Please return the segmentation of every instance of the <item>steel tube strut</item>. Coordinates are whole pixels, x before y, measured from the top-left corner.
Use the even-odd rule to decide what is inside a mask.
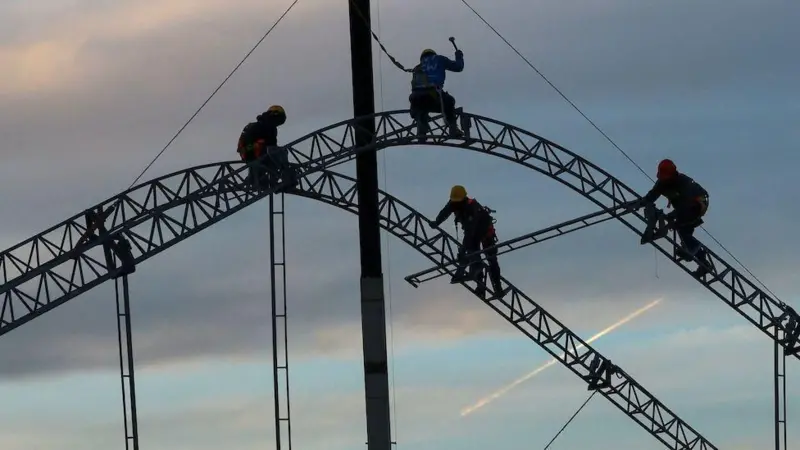
[[[272,350],[274,421],[276,450],[291,450],[292,446],[291,431],[291,416],[288,357],[288,331],[286,267],[285,198],[283,194],[271,194],[269,198],[269,220],[271,323]]]
[[[787,413],[786,369],[786,354],[776,340],[774,347],[774,402],[775,450],[787,450],[788,446],[787,442],[788,432],[786,419]]]
[[[627,210],[617,212],[626,206],[621,205],[611,209],[605,209],[547,227],[521,236],[497,243],[493,246],[465,255],[465,259],[482,255],[489,251],[496,250],[498,256],[572,233],[619,217],[633,211]],[[417,287],[421,284],[438,278],[447,275],[446,269],[450,267],[434,266],[407,276],[404,279],[413,286]]]
[[[125,450],[139,450],[138,415],[137,411],[132,334],[130,302],[128,276],[123,274],[121,286],[119,280],[115,280],[118,340],[123,410],[123,426],[125,438]]]

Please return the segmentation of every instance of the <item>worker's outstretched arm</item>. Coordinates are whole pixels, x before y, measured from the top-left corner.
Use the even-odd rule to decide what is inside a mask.
[[[445,69],[452,72],[459,72],[463,71],[464,67],[464,60],[463,53],[460,49],[455,52],[455,61],[448,58],[442,55],[442,59]]]
[[[656,181],[653,187],[642,199],[642,204],[644,205],[648,204],[653,203],[657,200],[659,196],[663,195],[665,188],[664,184],[660,181]]]
[[[432,227],[436,227],[440,226],[443,222],[449,218],[453,211],[452,203],[448,202],[441,210],[433,221],[429,222]]]

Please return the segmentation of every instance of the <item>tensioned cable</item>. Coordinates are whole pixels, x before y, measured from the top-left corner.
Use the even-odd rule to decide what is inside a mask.
[[[166,151],[184,130],[196,117],[211,100],[221,89],[271,33],[276,27],[294,7],[300,0],[294,0],[291,4],[277,20],[246,54],[243,58],[200,106],[185,123],[174,135],[154,158],[150,162],[134,180],[128,188],[132,188],[141,178],[145,173]]]
[[[595,389],[588,397],[584,402],[575,412],[570,418],[562,427],[551,440],[544,448],[544,450],[548,450],[554,442],[576,417],[589,402],[597,392]]]
[[[392,419],[392,427],[394,435],[395,448],[399,441],[397,425],[398,421],[397,414],[396,378],[395,357],[395,343],[392,294],[391,257],[391,238],[387,233],[383,233],[385,242],[386,254],[386,279],[388,303],[389,332],[391,372],[391,397]],[[382,66],[383,55],[379,55],[378,59],[379,89],[379,99],[381,111],[385,110],[384,103],[384,84]],[[384,180],[384,191],[389,192],[387,152],[381,152]],[[376,18],[378,33],[381,33],[380,0],[376,0]]]
[[[571,100],[558,88],[515,47],[493,26],[474,8],[465,0],[459,0],[469,9],[509,47],[533,70],[549,85],[614,147],[643,174],[652,182],[656,181],[638,164]],[[782,303],[776,294],[769,289],[752,271],[703,226],[699,227],[735,261],[768,292],[778,301]]]

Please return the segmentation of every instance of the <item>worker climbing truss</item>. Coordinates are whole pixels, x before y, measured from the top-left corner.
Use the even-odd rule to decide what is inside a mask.
[[[187,169],[141,184],[1,253],[0,257],[2,306],[0,310],[0,336],[110,279],[120,276],[120,270],[108,262],[112,242],[127,246],[121,257],[126,268],[148,259],[270,194],[268,190],[256,191],[242,188],[249,167],[240,162],[226,162]],[[552,142],[515,127],[488,118],[460,113],[464,137],[450,138],[440,117],[432,118],[430,136],[419,139],[415,125],[402,123],[409,111],[395,111],[377,114],[378,132],[369,146],[356,148],[353,143],[358,119],[337,123],[303,137],[287,146],[307,192],[313,192],[316,199],[337,198],[346,210],[355,207],[355,189],[343,189],[326,169],[351,161],[359,152],[420,143],[472,150],[509,160],[551,177],[579,193],[603,209],[597,217],[615,218],[640,235],[644,227],[644,216],[625,207],[640,196],[600,168]],[[506,300],[490,300],[488,304],[577,374],[593,386],[670,448],[714,448],[609,360],[602,357],[512,285]],[[771,337],[779,339],[787,354],[797,355],[797,314],[788,306],[770,297],[712,252],[713,271],[700,282]],[[426,255],[447,273],[455,257],[455,241],[445,234],[426,231],[423,217],[384,194],[384,224],[399,223],[405,228],[394,234],[403,239],[413,239],[415,246],[442,244],[438,257]],[[674,238],[667,238],[652,244],[688,272],[687,266],[672,257]],[[394,212],[401,205],[411,212],[404,216]]]
[[[166,214],[183,201],[181,193],[203,194],[203,190],[228,184],[248,170],[241,162],[202,166],[159,178],[150,183],[139,185],[1,253],[0,262],[2,306],[0,310],[0,336],[103,281],[104,274],[92,271],[100,257],[91,251],[98,243],[78,241],[104,228],[110,234],[124,234],[134,246],[137,261],[160,252],[262,197],[254,193],[244,195],[236,202],[208,203],[209,211],[203,218],[198,216],[197,205],[184,203],[186,217]],[[345,163],[353,159],[357,152],[420,143],[461,148],[503,158],[541,173],[569,187],[605,210],[612,211],[640,197],[636,192],[597,166],[557,144],[514,126],[480,116],[461,113],[460,118],[465,137],[450,138],[440,116],[434,117],[429,138],[420,139],[413,124],[403,124],[409,111],[392,111],[377,114],[377,134],[371,145],[358,149],[353,144],[358,119],[343,121],[306,135],[287,146],[292,158],[300,164],[300,173],[309,173]],[[783,347],[787,354],[800,358],[800,328],[797,313],[788,305],[773,298],[713,252],[709,251],[711,272],[698,281]],[[674,257],[675,238],[668,236],[651,244],[689,274],[688,264]],[[616,219],[641,236],[646,223],[643,214],[637,211]],[[176,177],[182,177],[175,187],[169,188],[165,183]],[[185,220],[192,220],[195,226],[186,226]]]

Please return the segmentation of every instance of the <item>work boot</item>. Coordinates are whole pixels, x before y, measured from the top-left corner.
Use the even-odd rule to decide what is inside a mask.
[[[493,298],[496,299],[500,299],[504,297],[510,290],[510,287],[505,289],[503,288],[502,284],[498,281],[499,282],[494,282],[492,283],[493,287]]]
[[[448,130],[450,137],[454,138],[463,136],[463,132],[459,129],[455,121],[453,121],[448,123]]]
[[[475,294],[482,300],[486,300],[486,288],[484,284],[480,283],[478,283],[475,290]]]
[[[417,123],[417,135],[419,138],[423,138],[427,135],[430,130],[429,127],[428,118],[426,114],[419,114],[415,119]]]
[[[466,266],[459,264],[456,269],[455,273],[451,279],[451,284],[456,284],[460,283],[464,281],[468,281],[470,277],[466,274]]]

